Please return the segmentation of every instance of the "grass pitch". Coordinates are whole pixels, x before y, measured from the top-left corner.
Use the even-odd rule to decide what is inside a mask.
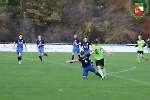
[[[88,80],[82,80],[82,71],[80,63],[74,63],[72,64],[68,63],[64,63],[71,58],[71,53],[48,53],[48,57],[44,57],[42,62],[38,59],[37,53],[23,53],[23,61],[20,66],[17,61],[17,57],[15,53],[0,52],[0,100],[149,100],[150,96],[150,61],[148,62],[142,59],[140,64],[138,66],[137,61],[136,54],[130,53],[115,53],[111,56],[104,54],[105,60],[105,66],[107,73],[108,78],[102,81],[93,73],[89,73]],[[150,58],[150,54],[146,54],[144,55]]]

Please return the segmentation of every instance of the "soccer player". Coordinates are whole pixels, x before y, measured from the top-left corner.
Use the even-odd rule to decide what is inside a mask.
[[[95,75],[99,76],[101,79],[102,76],[97,72],[93,66],[92,67],[89,59],[90,54],[85,55],[84,51],[82,51],[80,52],[81,56],[81,57],[77,59],[73,60],[65,61],[69,63],[76,62],[81,62],[82,64],[82,69],[83,79],[87,79],[88,73],[89,71],[95,73]]]
[[[134,46],[137,47],[137,56],[138,64],[140,64],[140,58],[142,58],[146,60],[147,62],[148,60],[148,58],[143,56],[144,50],[144,46],[145,48],[146,44],[144,40],[142,40],[142,36],[140,34],[138,37],[137,45]]]
[[[73,43],[72,56],[72,60],[74,60],[74,53],[78,53],[77,54],[80,59],[80,47],[79,49],[80,42],[78,38],[77,39],[77,34],[75,34],[73,39]]]
[[[94,46],[92,46],[92,53],[94,54],[94,58],[96,65],[98,69],[98,71],[102,77],[102,79],[106,78],[106,71],[104,67],[104,62],[103,53],[102,52],[106,53],[110,55],[113,55],[111,53],[105,50],[100,46],[98,45],[98,41],[95,41]]]
[[[45,53],[44,52],[44,39],[43,41],[41,35],[39,35],[38,38],[37,42],[38,52],[39,58],[42,62],[43,61],[42,56],[49,56]]]
[[[18,63],[21,64],[22,62],[22,57],[23,47],[23,43],[25,47],[25,50],[27,50],[26,44],[24,39],[23,38],[22,34],[20,34],[18,39],[13,43],[14,44],[12,45],[17,44],[16,52],[18,56]]]
[[[147,41],[148,53],[150,53],[150,39],[147,40]]]
[[[86,36],[83,40],[85,41],[81,43],[81,47],[85,54],[85,55],[90,53],[90,49],[92,45],[92,43],[88,41],[87,37]]]
[[[86,36],[83,40],[83,42],[81,44],[81,50],[84,51],[85,55],[88,54],[90,54],[90,50],[92,45],[94,45],[92,43],[88,41],[87,37]],[[90,60],[91,62],[92,67],[93,66],[93,62],[94,61]]]

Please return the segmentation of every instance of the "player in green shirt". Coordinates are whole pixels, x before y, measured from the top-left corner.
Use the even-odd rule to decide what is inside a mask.
[[[105,77],[106,79],[106,71],[104,67],[104,62],[103,53],[101,52],[104,52],[110,55],[113,55],[111,53],[105,50],[100,46],[98,45],[98,41],[95,41],[94,46],[92,46],[92,51],[90,51],[94,54],[94,58],[97,68],[98,68],[98,72],[101,74],[102,78],[101,77],[102,81]]]
[[[137,56],[138,64],[140,64],[140,58],[142,58],[146,60],[147,62],[148,60],[148,58],[143,56],[144,50],[144,46],[145,48],[146,44],[144,40],[142,40],[142,36],[140,34],[138,37],[137,45],[134,46],[137,47]]]

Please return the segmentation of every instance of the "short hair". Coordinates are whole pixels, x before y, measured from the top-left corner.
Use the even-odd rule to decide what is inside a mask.
[[[19,34],[19,37],[21,35],[22,37],[22,34]]]
[[[82,51],[81,50],[80,55],[84,55],[84,51]]]

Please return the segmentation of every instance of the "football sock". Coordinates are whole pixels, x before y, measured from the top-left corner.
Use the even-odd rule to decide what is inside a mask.
[[[22,60],[22,56],[20,56],[20,60]]]
[[[101,69],[98,71],[101,76],[105,76],[104,75]]]
[[[39,57],[42,62],[42,57],[40,55]]]
[[[80,55],[78,55],[78,58],[80,58]]]
[[[141,57],[137,56],[137,59],[140,64],[140,58]]]
[[[72,55],[72,60],[74,60],[74,55]]]
[[[21,57],[18,57],[18,61],[22,60],[21,59]]]
[[[102,70],[102,71],[104,75],[105,77],[106,75],[106,71],[104,67]]]
[[[97,72],[94,74],[100,77],[103,77]]]

